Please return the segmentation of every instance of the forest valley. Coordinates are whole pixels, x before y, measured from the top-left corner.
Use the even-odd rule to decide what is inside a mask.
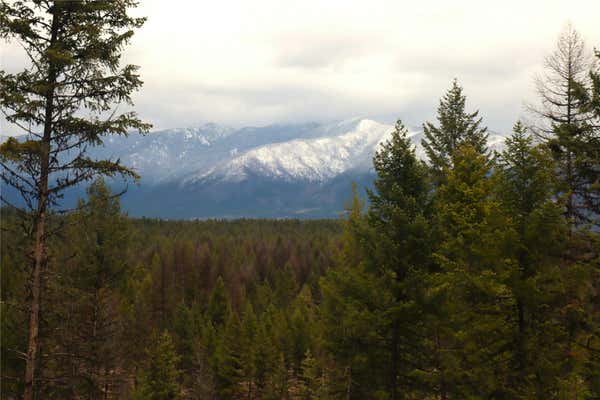
[[[540,103],[529,110],[538,117],[534,123],[517,122],[501,154],[488,151],[486,130],[477,112],[466,112],[466,96],[456,79],[439,102],[437,122],[424,124],[426,162],[417,159],[404,124],[398,121],[391,138],[379,148],[372,162],[378,177],[366,195],[357,186],[340,220],[242,220],[172,221],[130,218],[120,210],[119,197],[100,176],[136,175],[118,162],[86,159],[84,146],[102,143],[102,135],[150,129],[131,112],[109,121],[85,120],[76,113],[82,106],[105,112],[114,101],[129,101],[129,93],[141,85],[132,65],[118,71],[119,51],[131,35],[118,35],[119,30],[140,27],[144,20],[127,17],[126,10],[136,3],[126,0],[107,2],[52,2],[50,25],[27,12],[27,3],[1,3],[2,36],[26,38],[38,49],[39,32],[25,27],[42,24],[49,31],[49,51],[43,51],[36,71],[16,75],[0,72],[0,104],[11,122],[36,122],[45,128],[43,134],[31,133],[28,141],[8,140],[0,146],[3,184],[19,189],[30,208],[1,208],[1,399],[399,399],[600,399],[600,75],[597,62],[600,54],[585,59],[582,39],[571,26],[563,32],[538,84]],[[76,210],[58,211],[61,190],[92,182]],[[71,162],[56,154],[82,148]]]

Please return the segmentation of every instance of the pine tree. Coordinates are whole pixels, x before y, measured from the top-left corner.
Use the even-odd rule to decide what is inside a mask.
[[[294,301],[291,308],[290,329],[294,344],[291,356],[293,363],[297,366],[301,364],[307,350],[316,348],[321,340],[321,333],[319,329],[317,309],[314,302],[311,290],[307,285],[303,285],[302,289]]]
[[[179,361],[179,357],[176,352],[174,344],[170,335],[166,330],[161,334],[154,334],[147,352],[146,366],[141,373],[139,387],[136,388],[133,398],[141,400],[176,400],[181,398],[181,389],[179,384],[180,372],[177,367]]]
[[[65,190],[100,175],[136,176],[132,171],[113,160],[94,160],[85,155],[88,146],[101,144],[104,135],[115,134],[125,135],[132,129],[146,132],[150,126],[141,122],[133,112],[118,114],[109,112],[115,103],[131,103],[130,94],[142,86],[135,66],[130,65],[119,68],[121,52],[133,35],[132,29],[140,27],[145,19],[129,17],[127,10],[137,4],[132,0],[120,0],[109,2],[77,1],[48,1],[0,2],[0,36],[20,42],[31,61],[31,67],[18,74],[0,73],[0,105],[8,120],[28,133],[25,140],[9,139],[0,146],[1,180],[16,189],[20,194],[30,217],[28,231],[32,241],[31,276],[30,280],[31,298],[24,395],[25,400],[33,400],[36,370],[42,285],[48,254],[47,244],[49,235],[52,231],[47,229],[48,214],[53,206],[58,204]]]
[[[166,288],[167,283],[165,267],[165,261],[162,259],[161,254],[158,250],[155,250],[150,262],[150,274],[152,289],[150,294],[152,306],[152,318],[159,322],[160,329],[165,329],[167,325],[166,322],[167,307],[166,305],[167,301]]]
[[[178,368],[181,372],[182,378],[181,383],[187,395],[196,398],[207,395],[212,393],[212,376],[209,358],[206,349],[206,337],[202,334],[204,323],[199,306],[191,307],[180,304],[177,309],[173,324],[174,333],[173,338],[177,353],[181,356]]]
[[[439,312],[441,336],[435,340],[441,344],[437,349],[437,373],[434,377],[434,387],[438,388],[440,397],[470,398],[469,396],[494,397],[502,395],[504,382],[496,378],[506,373],[506,356],[509,326],[496,316],[506,314],[513,305],[513,299],[507,285],[511,265],[504,257],[503,251],[512,236],[510,221],[493,195],[495,186],[490,178],[491,162],[473,146],[466,144],[453,153],[453,169],[447,171],[447,180],[436,193],[436,225],[439,230],[439,244],[434,254],[441,273],[435,276],[438,286],[433,288],[443,296]]]
[[[26,331],[23,325],[22,299],[26,297],[26,291],[27,271],[23,270],[23,263],[25,256],[24,246],[19,244],[20,240],[19,235],[11,235],[10,227],[16,224],[17,219],[15,213],[5,208],[0,208],[0,221],[2,225],[2,239],[0,243],[0,278],[0,365],[2,380],[2,396],[9,398],[18,398],[23,391],[22,382],[9,378],[21,375],[23,361],[19,349],[26,349]]]
[[[231,310],[225,289],[224,279],[220,276],[219,276],[210,298],[207,310],[206,311],[207,319],[216,327],[223,325],[228,321]]]
[[[582,82],[574,82],[574,92],[583,111],[592,113],[594,117],[585,127],[589,135],[593,138],[587,148],[588,154],[592,155],[590,166],[600,165],[600,50],[596,50],[595,55],[598,59],[589,74],[589,86]],[[588,354],[588,359],[586,365],[585,378],[590,384],[590,398],[600,398],[600,314],[596,308],[585,312],[588,316],[585,348]],[[588,180],[590,193],[598,200],[600,189],[600,176],[589,171],[591,176]],[[600,272],[596,267],[599,262],[592,260],[587,266],[593,271],[592,275],[595,282],[600,282]],[[595,250],[596,257],[600,252],[600,241],[597,235],[589,240]],[[598,304],[600,291],[597,284],[593,289],[596,294],[589,299],[592,304]],[[597,210],[595,220],[596,225],[600,224]]]
[[[352,399],[373,398],[375,394],[389,388],[390,376],[389,368],[390,362],[389,348],[386,344],[390,326],[388,312],[391,307],[392,294],[386,284],[386,279],[366,269],[364,260],[372,242],[370,230],[365,217],[361,212],[362,203],[356,193],[344,223],[345,227],[343,249],[347,249],[351,253],[339,256],[340,264],[328,271],[325,277],[321,278],[320,285],[323,296],[320,312],[323,327],[324,347],[336,361],[336,378],[330,389],[342,398]],[[360,254],[362,258],[352,259],[349,255]]]
[[[593,66],[584,42],[577,31],[569,24],[560,35],[554,52],[545,59],[546,74],[536,80],[540,102],[539,106],[529,106],[530,110],[539,119],[533,127],[534,132],[548,145],[557,161],[559,170],[559,187],[564,197],[564,211],[572,230],[581,225],[597,219],[600,214],[600,190],[597,186],[600,179],[600,174],[596,167],[600,159],[600,133],[593,126],[594,113],[591,104],[585,105],[585,99],[581,99],[582,88],[593,87],[594,77],[593,71],[590,79],[589,71]]]
[[[322,400],[326,398],[324,381],[323,380],[323,372],[320,366],[318,360],[314,358],[309,350],[307,350],[302,361],[300,368],[298,399],[307,400]]]
[[[236,313],[231,313],[217,340],[217,346],[214,355],[214,375],[216,392],[219,398],[236,398],[245,394],[247,388],[243,385],[244,381],[244,366],[242,363],[242,354],[244,353],[243,342],[239,340],[242,333],[239,319]]]
[[[266,400],[284,400],[289,399],[289,376],[283,353],[280,353],[275,364],[273,369],[269,375],[264,389],[263,398]]]
[[[443,170],[452,166],[452,154],[460,145],[469,144],[481,154],[487,154],[487,128],[481,126],[482,118],[478,118],[478,111],[471,113],[465,112],[466,98],[462,88],[455,79],[452,86],[440,101],[437,112],[438,127],[427,121],[423,126],[425,138],[421,141],[438,184],[443,182]]]
[[[373,398],[377,392],[389,390],[390,378],[390,363],[389,342],[390,322],[386,312],[392,307],[391,294],[382,279],[375,279],[374,275],[365,272],[363,268],[351,268],[341,267],[329,271],[326,277],[320,280],[324,298],[321,309],[325,342],[324,347],[335,359],[339,370],[343,376],[343,382],[339,382],[341,391],[351,399]]]
[[[251,399],[256,396],[257,356],[256,342],[257,338],[258,322],[251,303],[247,301],[245,304],[242,319],[241,333],[239,338],[241,350],[240,361],[244,383],[246,387],[245,399]]]
[[[390,364],[390,373],[389,392],[392,399],[398,398],[401,391],[406,390],[407,381],[399,382],[399,376],[407,376],[409,372],[400,370],[411,364],[415,365],[414,355],[419,352],[416,333],[418,326],[414,321],[419,312],[415,302],[423,282],[421,276],[431,268],[430,249],[430,230],[427,221],[429,211],[431,190],[427,168],[424,163],[417,159],[407,131],[402,122],[398,120],[391,139],[382,146],[373,159],[377,177],[374,183],[377,193],[369,192],[371,204],[368,214],[368,221],[374,236],[374,246],[365,260],[365,265],[386,279],[390,280],[388,284],[394,299],[393,305],[388,312],[391,324],[389,328]]]
[[[427,202],[427,196],[429,191],[427,179],[427,168],[421,161],[417,160],[413,146],[408,136],[408,131],[399,119],[396,124],[390,140],[385,142],[376,153],[373,160],[374,167],[377,174],[377,178],[374,183],[377,194],[369,191],[369,197],[372,205],[370,211],[384,221],[391,221],[391,214],[396,208],[413,218],[422,211],[424,206]]]
[[[347,367],[348,387],[351,398],[388,396],[394,400],[416,387],[418,379],[411,377],[416,369],[425,367],[422,363],[423,352],[421,315],[424,311],[420,304],[426,276],[432,266],[430,255],[432,250],[431,229],[428,224],[431,188],[426,165],[417,159],[406,129],[399,120],[392,136],[374,156],[374,165],[378,176],[374,183],[376,191],[368,191],[371,205],[366,216],[360,215],[361,204],[356,194],[345,222],[344,245],[339,270],[329,271],[321,286],[324,298],[322,309],[327,347],[343,367]]]
[[[358,192],[357,184],[352,182],[352,196],[351,201],[345,204],[345,213],[341,221],[343,226],[342,237],[342,248],[337,257],[337,264],[347,266],[357,266],[364,257],[364,245],[361,244],[361,233],[366,222],[363,216],[365,205],[365,200],[361,199]]]
[[[513,135],[506,139],[506,150],[499,156],[495,180],[499,199],[504,209],[511,217],[515,234],[511,251],[505,250],[505,258],[511,257],[514,261],[508,285],[515,299],[515,310],[505,318],[511,326],[513,340],[511,344],[512,360],[507,378],[507,391],[515,398],[534,398],[549,397],[556,388],[557,366],[564,362],[562,347],[559,342],[562,330],[555,317],[559,312],[560,298],[556,296],[563,284],[559,267],[564,250],[565,222],[561,215],[561,207],[555,202],[554,189],[554,163],[548,150],[543,146],[534,146],[532,137],[519,121],[513,128]],[[542,352],[535,350],[543,347],[547,349]]]
[[[288,306],[297,293],[297,286],[295,272],[288,262],[285,265],[281,266],[275,271],[273,283],[275,299],[277,299],[279,306],[284,307]]]
[[[63,353],[75,355],[67,363],[62,359],[51,372],[58,376],[68,364],[72,371],[77,371],[74,377],[75,381],[69,384],[72,390],[80,396],[109,398],[122,378],[118,376],[121,356],[119,342],[123,333],[119,312],[120,290],[126,279],[130,269],[127,258],[131,232],[128,222],[121,213],[118,197],[113,196],[103,180],[99,178],[87,189],[88,200],[79,202],[78,210],[69,217],[70,227],[65,230],[68,237],[72,255],[58,272],[59,278],[56,279],[58,293],[51,296],[59,302],[66,301],[63,324],[67,329],[59,331],[64,333],[62,337]],[[58,308],[60,304],[54,304],[54,309]]]
[[[528,133],[528,129],[519,121],[514,125],[512,136],[508,137],[505,142],[506,148],[499,157],[498,166],[503,179],[500,184],[500,188],[498,191],[510,213],[520,226],[520,230],[524,230],[527,223],[527,218],[540,207],[549,202],[553,195],[555,185],[553,173],[554,165],[545,146],[534,147],[533,139]]]
[[[276,363],[278,360],[278,350],[275,345],[274,340],[267,330],[263,321],[260,321],[257,328],[256,339],[254,345],[256,348],[255,360],[256,374],[256,383],[257,391],[262,397],[268,384],[268,380],[275,368]]]

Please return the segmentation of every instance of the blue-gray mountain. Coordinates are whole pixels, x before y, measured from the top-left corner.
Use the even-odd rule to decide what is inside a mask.
[[[134,168],[142,178],[138,185],[130,184],[122,199],[123,207],[130,215],[167,218],[217,218],[262,217],[326,218],[339,216],[351,192],[351,183],[355,182],[361,187],[370,186],[374,177],[372,158],[379,145],[390,137],[393,126],[366,119],[352,119],[326,124],[311,123],[234,129],[213,124],[207,124],[197,128],[175,129],[154,132],[144,136],[134,135],[106,139],[105,145],[90,150],[91,157],[120,159],[123,164]],[[423,133],[418,129],[412,129],[410,134],[419,157],[424,157],[420,143]],[[490,146],[497,149],[502,146],[504,139],[502,135],[490,134]],[[78,192],[69,193],[64,200],[65,205],[72,206],[83,191],[82,187]],[[123,182],[112,182],[116,190],[123,187]]]

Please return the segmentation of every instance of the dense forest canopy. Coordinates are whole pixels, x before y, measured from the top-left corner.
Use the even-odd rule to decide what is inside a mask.
[[[136,3],[124,0],[109,2],[79,1],[33,2],[1,2],[2,36],[29,39],[41,58],[36,71],[13,75],[2,72],[0,104],[15,122],[37,122],[44,132],[30,131],[27,141],[9,140],[0,146],[3,184],[20,189],[30,209],[1,208],[1,395],[3,399],[443,399],[600,399],[600,71],[596,57],[582,57],[585,46],[572,26],[564,31],[538,85],[541,103],[533,107],[534,122],[517,121],[502,153],[490,152],[483,119],[471,107],[457,79],[439,102],[437,121],[424,123],[426,162],[418,159],[403,122],[398,120],[390,139],[380,146],[372,162],[378,178],[364,197],[357,186],[341,220],[299,221],[295,220],[175,221],[130,218],[121,211],[119,198],[98,175],[134,174],[116,160],[92,161],[85,157],[86,144],[98,144],[106,134],[126,134],[128,128],[148,129],[133,113],[110,121],[80,119],[78,106],[104,111],[142,85],[132,67],[118,68],[121,49],[144,19],[131,19],[126,11]],[[61,188],[92,180],[76,210],[59,210]],[[76,148],[75,159],[62,165],[54,154]],[[37,16],[41,9],[49,12],[49,20]]]

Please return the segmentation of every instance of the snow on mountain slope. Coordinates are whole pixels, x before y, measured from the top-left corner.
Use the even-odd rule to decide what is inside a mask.
[[[234,153],[232,158],[226,159],[207,169],[200,169],[183,180],[182,185],[189,185],[213,182],[241,182],[252,176],[257,176],[290,182],[295,181],[323,182],[345,173],[358,172],[362,173],[372,171],[372,157],[383,142],[390,139],[394,127],[367,119],[354,119],[321,126],[317,129],[317,137],[306,139],[296,139],[280,143],[263,145],[249,150],[243,153]],[[417,158],[426,159],[421,143],[423,135],[421,131],[413,131],[408,133],[415,147]],[[490,149],[499,150],[503,145],[504,137],[490,132]]]
[[[315,123],[282,125],[274,125],[262,127],[249,127],[237,129],[210,123],[194,128],[181,128],[152,132],[144,136],[133,134],[127,137],[111,137],[106,139],[104,145],[91,149],[90,154],[93,158],[105,158],[120,159],[122,163],[135,169],[142,178],[144,184],[153,185],[177,181],[197,170],[208,169],[222,161],[264,144],[281,142],[298,138],[309,138],[320,134]]]
[[[350,126],[346,123],[336,123],[322,127],[320,131],[328,136],[306,139],[296,139],[281,143],[260,146],[210,168],[186,179],[185,183],[189,184],[206,180],[220,179],[231,182],[238,182],[244,180],[250,174],[285,180],[323,181],[357,168],[369,168],[371,158],[378,144],[388,136],[393,127],[370,120],[357,120]],[[345,132],[339,128],[351,129]]]
[[[145,135],[132,134],[126,137],[113,136],[105,139],[104,145],[91,149],[90,155],[95,158],[105,158],[120,159],[122,163],[136,170],[146,184],[154,184],[161,181],[178,178],[191,170],[207,164],[211,158],[207,156],[215,144],[234,133],[234,129],[213,124],[207,124],[194,128],[172,129],[150,133]]]

